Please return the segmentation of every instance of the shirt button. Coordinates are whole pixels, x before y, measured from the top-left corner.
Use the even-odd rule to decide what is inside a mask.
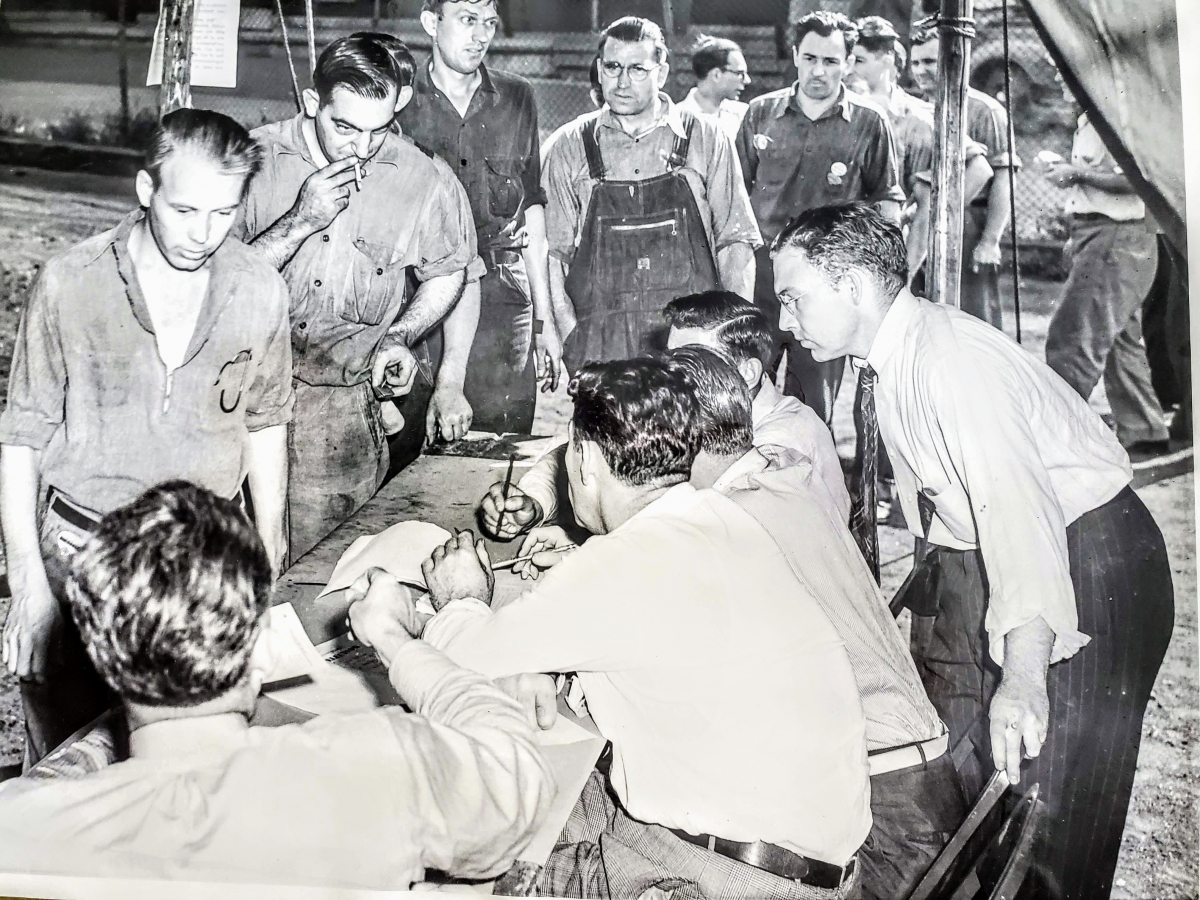
[[[640,174],[640,169],[636,168],[634,170],[635,175],[636,174]]]
[[[320,287],[322,283],[321,280],[318,279],[314,281],[314,286],[319,287]]]
[[[465,166],[464,167],[468,165],[468,160],[464,158],[460,160],[460,162],[461,166]]]
[[[301,322],[298,326],[299,330],[305,330],[306,328],[307,323],[305,322]]]
[[[382,275],[384,270],[381,268],[377,268],[376,273],[378,275]]]
[[[325,242],[329,242],[330,238],[329,235],[323,235],[321,239]]]

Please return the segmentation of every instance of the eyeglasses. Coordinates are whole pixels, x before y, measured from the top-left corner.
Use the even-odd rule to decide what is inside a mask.
[[[722,67],[723,71],[729,74],[733,74],[742,80],[748,80],[750,76],[747,69],[734,69],[727,67]]]
[[[648,77],[650,73],[660,67],[662,63],[656,63],[650,66],[639,64],[624,65],[613,61],[603,61],[600,65],[601,74],[613,79],[619,79],[623,71],[627,74],[632,82],[642,82]]]

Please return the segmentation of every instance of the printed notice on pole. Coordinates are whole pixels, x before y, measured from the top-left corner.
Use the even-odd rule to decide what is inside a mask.
[[[192,40],[191,80],[191,86],[233,88],[237,85],[237,58],[240,0],[195,0]],[[146,85],[157,85],[161,83],[164,39],[164,18],[160,2],[160,14],[155,32]]]

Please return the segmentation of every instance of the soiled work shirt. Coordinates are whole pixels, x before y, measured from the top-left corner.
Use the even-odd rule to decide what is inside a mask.
[[[225,241],[210,260],[210,283],[181,367],[170,372],[160,357],[151,317],[128,250],[128,235],[143,213],[136,211],[111,230],[95,236],[48,261],[32,289],[16,339],[6,408],[0,418],[0,442],[39,449],[42,485],[57,487],[78,503],[100,513],[112,511],[161,481],[184,478],[227,498],[237,493],[248,470],[248,433],[291,421],[293,403],[286,289],[278,273],[254,251],[232,238]]]
[[[828,617],[846,648],[863,706],[868,750],[884,750],[938,737],[946,730],[926,693],[906,643],[852,535],[842,522],[830,521],[827,505],[800,467],[777,467],[754,449],[728,469],[713,487],[730,498],[759,522],[785,556],[794,573]]]
[[[610,780],[624,808],[637,820],[740,841],[763,840],[840,866],[858,849],[870,828],[869,791],[861,706],[844,646],[818,603],[756,520],[725,496],[685,484],[675,486],[607,535],[593,537],[544,575],[532,590],[495,613],[477,599],[454,600],[427,624],[424,637],[461,664],[493,677],[526,672],[578,672],[593,719],[614,747]]]
[[[745,181],[764,239],[770,242],[781,232],[790,219],[811,208],[853,201],[904,201],[895,151],[886,117],[875,103],[843,88],[837,101],[816,120],[810,120],[800,109],[795,85],[762,95],[751,102],[736,143]]]
[[[625,133],[608,107],[580,117],[568,125],[548,150],[543,171],[543,182],[547,196],[547,233],[551,253],[568,263],[573,257],[583,227],[594,185],[589,173],[582,136],[583,130],[598,119],[597,138],[608,181],[642,181],[665,174],[675,139],[687,133],[678,108],[666,94],[659,94],[663,113],[653,128],[634,137]],[[687,181],[695,199],[714,255],[729,246],[743,242],[756,249],[762,242],[731,143],[718,126],[698,117],[694,122],[688,156],[680,171]]]
[[[435,154],[452,168],[468,195],[480,250],[519,249],[522,243],[515,233],[523,224],[524,211],[530,206],[545,205],[545,195],[540,184],[540,155],[537,113],[532,90],[524,78],[504,72],[489,72],[486,66],[480,65],[481,82],[468,106],[465,117],[460,115],[451,100],[432,83],[429,65],[423,65],[415,73],[413,98],[396,118],[404,133],[428,153]]]
[[[410,266],[420,281],[464,270],[477,259],[475,233],[467,195],[442,160],[429,157],[406,138],[389,132],[376,156],[364,164],[362,192],[351,189],[349,205],[323,230],[308,237],[282,271],[290,294],[295,377],[311,385],[355,385],[369,380],[374,353],[383,336],[405,307],[405,274]],[[261,127],[252,134],[264,147],[264,166],[250,184],[244,204],[244,230],[249,239],[266,230],[294,205],[304,180],[326,163],[314,160],[301,129],[303,116]]]
[[[241,747],[186,758],[136,757],[78,779],[13,779],[0,787],[0,871],[280,884],[405,891],[431,867],[471,878],[494,878],[508,869],[553,797],[553,782],[520,707],[480,676],[457,667],[433,648],[414,640],[398,652],[389,679],[416,712],[389,707],[358,714],[321,716],[302,725],[248,728]]]
[[[1085,513],[1105,504],[1130,483],[1132,472],[1128,457],[1112,432],[1068,383],[997,329],[968,314],[901,292],[884,318],[866,359],[878,374],[876,404],[880,433],[894,464],[896,484],[907,523],[914,534],[921,534],[917,491],[927,494],[937,508],[928,536],[933,543],[955,549],[980,549],[991,589],[985,621],[991,655],[1002,664],[1006,633],[1041,616],[1055,633],[1052,661],[1070,657],[1091,639],[1078,631],[1078,616],[1069,565],[1066,527]]]

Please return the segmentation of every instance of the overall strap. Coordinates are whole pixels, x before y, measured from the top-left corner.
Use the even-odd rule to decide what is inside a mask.
[[[685,131],[683,136],[676,135],[671,154],[668,161],[668,171],[674,171],[683,167],[686,163],[696,117],[687,112],[680,112],[681,120],[684,125]]]
[[[582,131],[582,138],[590,176],[594,181],[603,181],[605,177],[604,166],[598,142],[597,133],[599,122],[598,117],[587,124]]]

